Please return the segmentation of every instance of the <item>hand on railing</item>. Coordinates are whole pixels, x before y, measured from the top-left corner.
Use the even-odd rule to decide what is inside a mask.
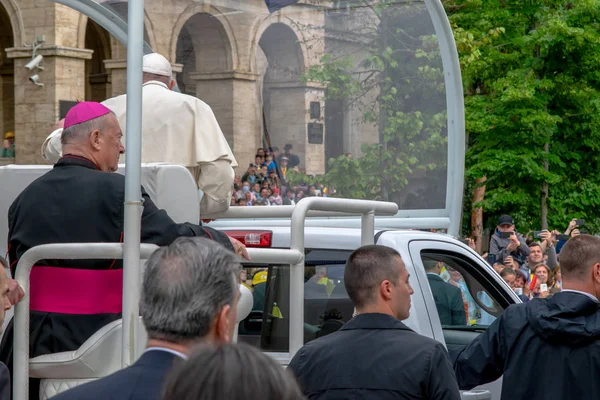
[[[229,237],[230,240],[234,249],[235,254],[236,254],[242,257],[247,260],[250,260],[250,258],[246,248],[246,246],[236,239],[231,237]]]
[[[8,279],[8,290],[7,295],[9,302],[10,300],[11,305],[14,305],[18,303],[24,296],[24,292],[23,290],[16,280],[12,279]]]

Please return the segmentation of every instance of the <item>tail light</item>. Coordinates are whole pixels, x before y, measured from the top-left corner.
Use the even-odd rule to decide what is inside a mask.
[[[225,234],[238,240],[242,243],[247,247],[260,248],[266,248],[271,247],[272,243],[272,231],[252,230],[239,231],[224,231]]]

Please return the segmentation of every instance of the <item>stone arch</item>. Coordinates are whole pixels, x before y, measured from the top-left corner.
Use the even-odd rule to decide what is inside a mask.
[[[264,44],[265,34],[268,30],[277,30],[284,34],[284,39],[287,43],[294,42],[293,48],[296,53],[296,59],[301,69],[300,73],[303,73],[307,67],[308,54],[309,54],[303,33],[294,21],[288,18],[275,15],[271,15],[262,20],[257,22],[256,26],[253,28],[254,34],[254,40],[252,40],[251,49],[250,53],[254,58],[251,64],[251,72],[258,73],[255,57],[258,47],[263,47]],[[263,42],[261,46],[261,41]]]
[[[266,80],[271,81],[297,81],[305,69],[305,56],[301,44],[302,43],[296,32],[286,24],[276,22],[268,26],[263,32],[259,39],[258,44],[266,56],[269,65]]]
[[[156,37],[154,33],[154,26],[151,22],[150,17],[146,11],[144,11],[144,40],[152,49],[156,50]],[[85,48],[85,39],[87,28],[88,17],[84,14],[80,14],[77,29],[77,47],[81,49]]]
[[[157,51],[156,37],[155,34],[154,26],[150,18],[150,17],[146,11],[144,11],[144,39],[148,44],[154,51]]]
[[[299,81],[306,68],[306,48],[303,44],[303,36],[289,19],[271,17],[266,19],[257,31],[257,35],[253,43],[252,54],[254,58],[252,64],[255,73],[260,74],[257,90],[261,105],[260,109],[261,117],[264,122],[262,136],[264,146],[277,147],[281,151],[285,144],[293,145],[293,153],[299,156],[301,161],[301,167],[306,167],[306,163],[308,151],[306,144],[306,122],[307,96],[305,86]]]
[[[86,100],[100,102],[104,100],[111,95],[109,74],[105,66],[105,60],[111,59],[111,38],[109,33],[102,27],[94,21],[88,19],[86,25],[84,47],[93,50],[92,58],[85,61],[85,96]]]
[[[193,23],[193,18],[204,18],[204,22],[208,23],[207,30],[213,30],[218,36],[219,44],[226,51],[223,55],[226,60],[227,71],[235,70],[238,66],[238,53],[234,33],[229,21],[225,15],[217,8],[213,6],[204,4],[193,4],[188,7],[179,16],[173,28],[173,33],[169,53],[171,61],[177,59],[177,46],[182,33],[182,29],[192,21]]]
[[[235,55],[235,43],[232,39],[231,32],[227,32],[228,25],[226,20],[213,12],[205,12],[216,9],[203,7],[201,12],[195,13],[184,20],[186,13],[182,14],[176,25],[177,39],[174,45],[175,51],[175,62],[183,65],[183,71],[177,77],[177,82],[182,92],[194,95],[197,91],[191,76],[199,74],[219,74],[232,71],[236,68],[237,63]]]
[[[24,27],[20,10],[15,0],[0,0],[0,6],[3,7],[7,14],[12,28],[13,42],[14,47],[20,47],[24,45],[26,38],[25,34]]]

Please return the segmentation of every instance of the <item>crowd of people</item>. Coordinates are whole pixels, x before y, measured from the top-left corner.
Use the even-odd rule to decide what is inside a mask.
[[[326,197],[328,193],[328,188],[321,184],[315,185],[307,185],[302,182],[292,185],[288,180],[289,171],[304,172],[300,167],[300,158],[292,152],[293,148],[292,144],[285,144],[283,153],[279,153],[279,148],[273,147],[256,149],[255,162],[250,164],[243,176],[235,176],[230,206],[261,206],[294,205],[304,197],[322,196]]]
[[[504,215],[499,218],[497,226],[491,237],[489,252],[483,255],[494,268],[524,301],[539,297],[546,298],[562,290],[562,277],[559,259],[561,250],[568,239],[582,235],[584,220],[572,219],[563,234],[556,230],[543,230],[529,233],[523,235],[516,231],[513,218],[508,215]]]

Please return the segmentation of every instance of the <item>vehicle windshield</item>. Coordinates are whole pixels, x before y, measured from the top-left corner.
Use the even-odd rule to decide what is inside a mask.
[[[149,0],[145,2],[145,40],[153,50],[165,56],[172,64],[178,90],[201,100],[210,106],[237,160],[236,176],[238,188],[231,205],[241,204],[243,176],[252,168],[268,182],[270,195],[283,198],[291,191],[295,200],[312,195],[394,201],[401,210],[445,209],[447,199],[448,141],[448,118],[444,72],[438,39],[425,1],[403,0],[365,0],[343,1],[289,0],[219,1],[203,4],[191,0],[175,3]],[[115,61],[126,59],[126,48],[91,19],[86,28],[86,46],[94,50],[89,66],[88,100],[100,101],[126,92],[125,69]],[[128,2],[109,0],[98,2],[126,21]]]

